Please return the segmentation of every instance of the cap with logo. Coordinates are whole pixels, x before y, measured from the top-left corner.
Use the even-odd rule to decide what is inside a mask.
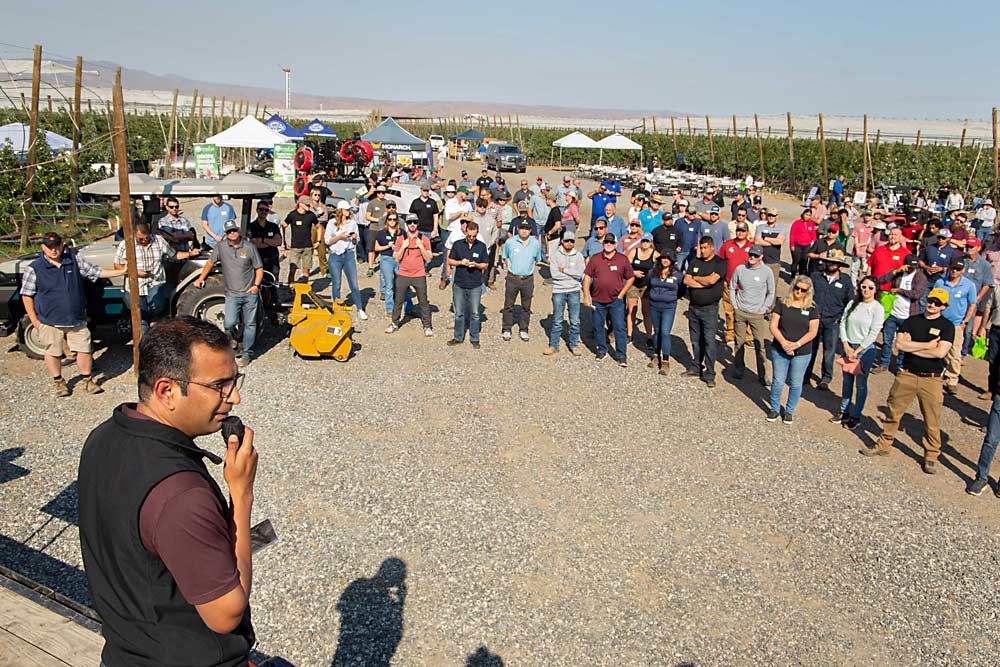
[[[224,229],[225,232],[236,231],[240,230],[240,222],[234,219],[230,219],[225,222]]]
[[[950,263],[949,268],[953,270],[965,270],[965,263],[964,259],[960,257],[955,257],[957,258],[952,259]]]
[[[380,185],[376,187],[376,193],[383,193],[387,192],[386,186]]]
[[[919,263],[919,259],[917,255],[911,253],[905,256],[904,260],[904,264],[911,266],[917,266]]]
[[[737,231],[748,231],[748,225],[744,223],[738,223],[735,227],[736,232]]]
[[[522,200],[523,201],[518,202],[517,206],[517,210],[520,212],[525,212],[529,210],[529,206],[528,206],[527,202]]]
[[[606,244],[609,243],[616,243],[616,238],[614,234],[608,233],[603,237],[602,242]]]
[[[469,189],[465,186],[460,186],[457,190],[458,193],[464,193],[468,194],[469,193]]]
[[[525,219],[521,219],[518,224],[518,229],[532,229],[532,224],[530,220]]]
[[[757,244],[753,244],[748,251],[748,256],[756,256],[760,257],[763,256],[763,247]]]
[[[975,237],[970,237],[966,242],[966,248],[975,247],[981,247],[981,240]]]
[[[940,287],[936,287],[931,290],[927,295],[928,300],[932,299],[936,299],[942,303],[942,304],[947,305],[949,301],[949,295],[948,291]]]
[[[838,224],[834,223],[832,223],[828,225],[826,229],[826,233],[837,232],[839,232],[840,228]]]
[[[47,232],[43,237],[42,241],[42,245],[52,248],[58,247],[62,242],[62,238],[58,233],[54,232]]]
[[[653,241],[653,237],[651,233],[647,232],[643,233],[640,240],[643,241]]]
[[[720,207],[716,205],[712,205],[709,209],[709,213],[714,214],[719,214],[721,209],[720,208]]]
[[[456,189],[454,185],[449,185],[444,188],[444,192],[447,193],[456,193]]]
[[[948,239],[952,237],[952,234],[950,230],[946,228],[942,228],[937,234],[938,238]]]
[[[846,257],[844,252],[838,248],[833,248],[828,250],[825,256],[825,261],[828,263],[838,263],[845,266],[850,266],[851,264],[850,260]]]

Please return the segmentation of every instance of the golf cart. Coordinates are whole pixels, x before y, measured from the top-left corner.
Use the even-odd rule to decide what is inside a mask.
[[[271,198],[280,188],[275,182],[255,176],[240,173],[230,175],[220,180],[200,179],[157,179],[145,174],[129,174],[131,196],[172,196],[179,199],[202,198],[220,195],[231,202],[238,200],[242,205],[237,209],[244,233],[250,223],[256,200]],[[168,311],[169,315],[189,315],[210,321],[222,328],[224,316],[224,290],[220,268],[216,267],[208,277],[204,288],[198,290],[193,285],[209,257],[206,252],[197,257],[165,266],[167,273],[167,287],[170,292]],[[24,310],[19,292],[22,270],[38,257],[38,252],[0,263],[0,328],[7,334],[17,329],[19,347],[31,358],[42,358],[44,346]],[[96,284],[85,281],[88,321],[93,325],[112,324],[125,332],[131,324],[123,298],[125,277],[101,280]],[[104,268],[112,268],[118,243],[112,240],[100,240],[76,249],[85,260]],[[100,197],[119,197],[119,188],[117,176],[82,187],[82,193]],[[268,304],[276,302],[274,295],[276,277],[266,274],[261,291],[262,308],[258,309],[258,327],[262,326]],[[188,221],[200,232],[200,211]]]

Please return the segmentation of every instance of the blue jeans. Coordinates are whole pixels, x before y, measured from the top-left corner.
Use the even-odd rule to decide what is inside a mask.
[[[358,241],[356,245],[356,258],[358,262],[367,261],[368,237],[369,225],[358,225]]]
[[[474,343],[479,342],[481,325],[481,301],[482,287],[464,288],[453,285],[453,303],[455,312],[454,323],[454,340],[464,341],[466,331],[468,327],[470,341]]]
[[[608,352],[606,321],[609,313],[612,321],[612,328],[614,333],[616,354],[622,359],[626,359],[627,351],[627,342],[624,301],[620,298],[606,304],[593,301],[592,320],[595,342],[598,354],[604,354]]]
[[[891,362],[893,342],[897,332],[903,321],[895,316],[891,315],[885,321],[883,327],[883,342],[881,351],[878,358],[878,365],[885,368],[889,367]],[[896,367],[901,369],[903,360],[903,353],[899,352],[896,359]]]
[[[257,325],[257,312],[259,305],[259,294],[248,294],[241,296],[226,296],[224,307],[224,329],[231,337],[236,338],[236,327],[242,317],[243,326],[242,351],[244,358],[251,359],[253,355],[253,348],[255,341]]]
[[[860,417],[867,399],[869,374],[876,356],[876,349],[873,343],[858,355],[861,362],[862,374],[857,376],[847,373],[843,373],[842,384],[842,399],[840,405],[840,412],[856,418]],[[852,393],[854,397],[853,411],[851,407]]]
[[[654,351],[659,351],[660,359],[665,360],[669,359],[671,348],[671,330],[675,318],[677,302],[667,303],[651,302],[650,304],[654,334]]]
[[[780,412],[782,393],[787,382],[789,389],[784,411],[788,415],[793,414],[801,395],[804,378],[810,359],[810,355],[788,355],[776,345],[772,345],[771,351],[772,371],[773,375],[770,396],[770,407],[772,412]]]
[[[353,304],[359,310],[363,310],[363,306],[357,280],[357,261],[354,253],[346,250],[343,254],[328,253],[328,270],[332,288],[332,297],[335,301],[340,298],[342,274],[346,277]]]
[[[399,265],[391,256],[380,256],[379,261],[379,273],[380,293],[384,296],[386,313],[391,314],[394,305],[395,291],[395,280]],[[412,296],[407,292],[404,305],[404,315],[410,315],[413,309]]]
[[[690,305],[688,311],[688,318],[689,338],[691,342],[694,366],[704,380],[714,380],[716,375],[717,343],[717,334],[719,325],[718,302],[704,306]]]
[[[995,454],[1000,436],[1000,394],[993,394],[991,410],[988,419],[987,429],[978,461],[977,470],[977,479],[988,480],[989,470]]]
[[[821,319],[817,335],[812,342],[812,350],[807,375],[811,375],[818,355],[821,343],[823,348],[820,380],[829,383],[833,376],[833,367],[837,352],[839,333],[839,323],[834,319]]]
[[[563,327],[563,317],[564,309],[568,311],[567,315],[569,324],[567,347],[573,349],[579,345],[580,335],[580,314],[581,294],[579,290],[571,292],[552,292],[553,314],[549,337],[549,348],[558,349]]]
[[[148,292],[148,296],[139,296],[139,305],[141,321],[141,334],[144,335],[149,328],[150,322],[160,318],[165,312],[167,308],[167,290],[164,284],[151,286]],[[123,294],[123,300],[127,311],[130,307],[130,295],[126,290]]]

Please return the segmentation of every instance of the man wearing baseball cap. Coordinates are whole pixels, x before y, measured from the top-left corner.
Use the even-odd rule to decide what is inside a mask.
[[[968,355],[975,336],[975,332],[979,329],[983,314],[987,309],[994,283],[994,279],[991,265],[981,254],[981,241],[975,237],[971,237],[966,240],[965,253],[965,277],[969,278],[976,286],[976,312],[973,324],[966,329],[962,353],[963,357]]]
[[[935,475],[941,446],[940,431],[940,417],[943,399],[941,374],[945,366],[945,358],[949,353],[955,339],[955,326],[941,314],[949,304],[949,291],[935,287],[928,295],[926,312],[911,317],[903,322],[895,339],[893,353],[904,353],[902,367],[896,377],[888,395],[886,416],[883,423],[883,430],[873,447],[862,449],[860,453],[867,457],[886,456],[890,453],[901,420],[914,398],[918,399],[924,425],[924,432],[921,442],[924,449],[923,472]]]
[[[303,281],[307,282],[311,271],[314,248],[313,233],[313,228],[319,224],[317,216],[310,208],[310,197],[303,195],[296,200],[296,208],[288,213],[282,224],[283,229],[290,231],[288,257],[289,265],[287,282],[291,283],[295,281],[296,271],[301,269]],[[384,199],[384,187],[380,196]]]
[[[580,336],[580,314],[581,282],[584,276],[585,264],[583,256],[575,249],[576,237],[572,231],[563,231],[560,246],[554,249],[550,258],[550,266],[552,278],[552,297],[553,313],[550,327],[549,344],[543,354],[549,357],[558,351],[563,327],[563,314],[566,313],[569,324],[567,346],[572,356],[580,356],[579,346]]]
[[[947,277],[940,277],[932,286],[932,290],[942,290],[948,294],[948,300],[942,316],[954,325],[955,335],[945,360],[946,364],[944,372],[944,391],[952,395],[956,394],[962,366],[962,356],[961,351],[966,327],[971,325],[977,305],[977,292],[975,284],[964,275],[965,263],[963,258],[957,257],[950,262]]]
[[[780,277],[780,263],[781,249],[785,242],[784,229],[777,224],[779,215],[777,208],[768,208],[763,211],[765,223],[756,227],[754,238],[754,243],[762,247],[764,253],[763,261],[771,271],[776,285]]]
[[[748,249],[746,262],[736,267],[728,283],[726,290],[729,294],[729,300],[734,309],[735,331],[735,371],[733,375],[735,381],[743,378],[745,366],[745,348],[748,331],[753,337],[758,379],[763,386],[768,386],[765,356],[765,331],[767,327],[764,316],[772,307],[776,292],[776,285],[772,272],[763,263],[764,249],[758,245],[753,245]]]
[[[651,233],[654,229],[662,224],[663,212],[660,208],[663,202],[660,194],[653,194],[650,198],[650,207],[639,212],[639,219],[643,233]]]
[[[937,280],[946,275],[951,262],[960,255],[950,244],[951,234],[950,230],[943,228],[937,234],[932,243],[927,246],[919,256],[919,264],[927,276],[929,288],[932,288]]]
[[[703,221],[701,228],[701,235],[712,237],[715,250],[720,249],[725,242],[730,239],[729,224],[720,218],[720,210],[718,206],[713,206],[709,211],[709,217],[708,221]]]
[[[568,174],[563,177],[562,183],[557,187],[555,192],[556,196],[556,205],[560,208],[560,212],[564,210],[568,204],[567,193],[574,189],[571,183],[571,178]]]
[[[809,274],[819,271],[823,272],[824,259],[830,251],[835,249],[842,253],[846,254],[846,249],[837,239],[840,228],[837,223],[830,223],[826,228],[822,236],[819,236],[807,253],[809,260]]]
[[[598,362],[608,354],[608,335],[606,323],[610,316],[615,339],[616,360],[620,366],[627,367],[627,342],[624,296],[635,281],[634,272],[627,258],[617,250],[617,238],[612,234],[606,234],[603,238],[603,251],[588,260],[584,274],[582,299],[584,304],[594,310],[591,317]]]
[[[894,356],[892,352],[893,342],[901,324],[910,317],[920,313],[920,301],[928,291],[926,287],[927,282],[925,274],[919,270],[917,255],[911,253],[905,256],[903,266],[894,269],[889,273],[875,278],[881,284],[889,283],[891,291],[895,296],[891,309],[884,322],[882,333],[883,341],[880,354],[872,369],[872,374],[878,374],[888,370]],[[902,367],[902,354],[895,355],[897,370]]]
[[[749,251],[753,244],[749,237],[749,227],[747,223],[741,220],[735,227],[735,239],[729,239],[722,243],[718,250],[718,256],[724,259],[727,265],[722,300],[725,323],[725,340],[727,344],[735,341],[734,316],[734,308],[730,298],[730,284],[736,268],[747,264],[749,259]]]
[[[125,269],[104,269],[87,261],[74,249],[66,248],[59,233],[49,232],[42,237],[42,254],[24,268],[21,277],[20,295],[26,314],[45,347],[44,362],[54,382],[55,396],[68,397],[71,392],[62,376],[62,359],[65,347],[76,354],[76,362],[82,378],[79,387],[91,394],[101,393],[103,389],[91,376],[93,362],[92,341],[86,322],[86,300],[83,281],[97,282],[101,278],[110,278],[124,275]]]
[[[521,302],[521,309],[519,321],[519,333],[522,341],[528,342],[532,299],[534,291],[534,274],[536,265],[541,259],[541,247],[536,237],[532,236],[532,225],[526,219],[518,222],[518,234],[516,238],[507,241],[503,246],[502,259],[507,269],[504,303],[502,311],[502,340],[511,341],[514,319],[513,307],[519,297]]]

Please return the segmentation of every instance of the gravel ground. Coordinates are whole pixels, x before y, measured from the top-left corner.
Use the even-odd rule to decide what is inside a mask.
[[[865,434],[827,425],[833,394],[807,390],[794,426],[764,422],[761,390],[749,379],[737,386],[724,379],[714,391],[674,369],[666,380],[645,367],[643,353],[631,347],[629,369],[566,354],[543,358],[545,339],[538,319],[550,313],[548,290],[539,284],[529,343],[499,340],[499,289],[488,294],[482,350],[448,348],[444,313],[435,313],[435,338],[425,339],[416,320],[389,337],[377,300],[367,308],[372,320],[360,324],[358,356],[345,364],[297,359],[273,332],[262,341],[267,350],[250,368],[238,412],[256,431],[261,456],[254,519],[271,518],[281,539],[255,558],[254,615],[262,654],[281,656],[296,665],[523,665],[996,665],[998,596],[990,575],[996,568],[997,499],[963,494],[982,437],[983,405],[965,385],[944,411],[946,469],[931,479],[912,460],[918,428],[907,422],[893,456],[873,462],[856,454],[860,441],[871,439],[892,376],[873,378]],[[109,378],[105,395],[52,399],[42,366],[13,352],[0,357],[0,563],[85,600],[71,499],[79,447],[89,430],[135,393],[127,348],[117,341],[99,355],[98,366]],[[677,317],[675,346],[686,348],[686,321]],[[430,298],[444,312],[450,293],[433,288]],[[972,367],[973,384],[982,384],[982,362]],[[221,451],[217,435],[203,443]]]

